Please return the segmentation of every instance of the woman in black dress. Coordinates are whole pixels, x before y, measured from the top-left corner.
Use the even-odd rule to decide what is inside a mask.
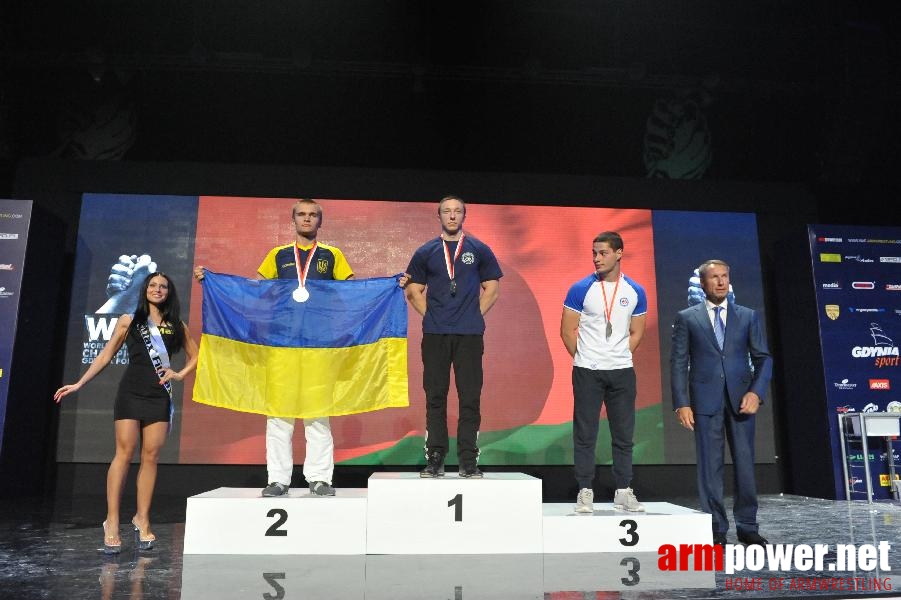
[[[133,454],[141,440],[141,458],[137,481],[136,513],[132,520],[137,549],[150,549],[156,537],[150,531],[149,512],[156,478],[158,455],[166,439],[171,419],[170,381],[180,381],[196,367],[198,349],[186,325],[181,321],[178,297],[172,280],[164,273],[152,273],[143,282],[135,315],[122,315],[118,320],[110,340],[77,383],[61,386],[54,395],[56,402],[72,392],[76,392],[106,367],[125,342],[129,355],[129,364],[121,380],[114,407],[116,452],[108,470],[107,485],[107,517],[103,524],[105,552],[118,553],[122,545],[119,533],[119,514],[121,494]],[[180,372],[170,369],[168,357],[183,349],[188,359]]]

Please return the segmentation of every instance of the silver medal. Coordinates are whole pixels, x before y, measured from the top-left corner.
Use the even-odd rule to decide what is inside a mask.
[[[310,295],[308,290],[304,287],[299,287],[293,291],[292,296],[295,302],[301,303],[305,302],[309,299]]]
[[[606,339],[609,340],[612,335],[612,324],[608,321],[606,325]]]

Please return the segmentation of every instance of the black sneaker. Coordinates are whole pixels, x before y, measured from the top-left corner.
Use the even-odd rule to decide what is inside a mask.
[[[261,495],[264,497],[277,497],[287,495],[289,491],[289,486],[275,482],[271,482],[267,487],[263,489]]]
[[[465,465],[461,464],[459,471],[459,477],[464,478],[483,478],[483,474],[475,464],[469,464]]]
[[[427,465],[420,473],[420,478],[431,478],[442,477],[445,475],[444,460],[444,455],[439,451],[431,451],[426,454],[427,460]]]
[[[323,481],[316,481],[310,484],[310,491],[311,495],[324,497],[325,496],[335,496],[336,494],[335,489],[329,484]]]

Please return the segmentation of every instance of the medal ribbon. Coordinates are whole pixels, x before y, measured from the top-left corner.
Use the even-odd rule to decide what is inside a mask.
[[[296,241],[294,246],[295,260],[295,264],[298,276],[299,287],[304,288],[310,265],[317,246],[318,242],[314,242],[309,252],[305,265],[301,268],[300,252]]]
[[[454,264],[461,253],[465,234],[461,233],[453,258],[451,260],[449,249],[446,241],[442,238],[447,272],[450,280],[454,281]]]
[[[618,277],[615,285],[613,294],[608,305],[605,285],[603,280],[600,281],[604,299],[605,314],[608,326],[608,327],[612,327],[611,320],[612,311],[621,277]]]

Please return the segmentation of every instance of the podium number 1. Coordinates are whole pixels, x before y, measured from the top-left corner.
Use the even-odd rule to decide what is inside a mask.
[[[462,494],[458,494],[447,502],[448,507],[454,506],[454,518],[455,522],[462,522],[462,515],[463,505]]]

